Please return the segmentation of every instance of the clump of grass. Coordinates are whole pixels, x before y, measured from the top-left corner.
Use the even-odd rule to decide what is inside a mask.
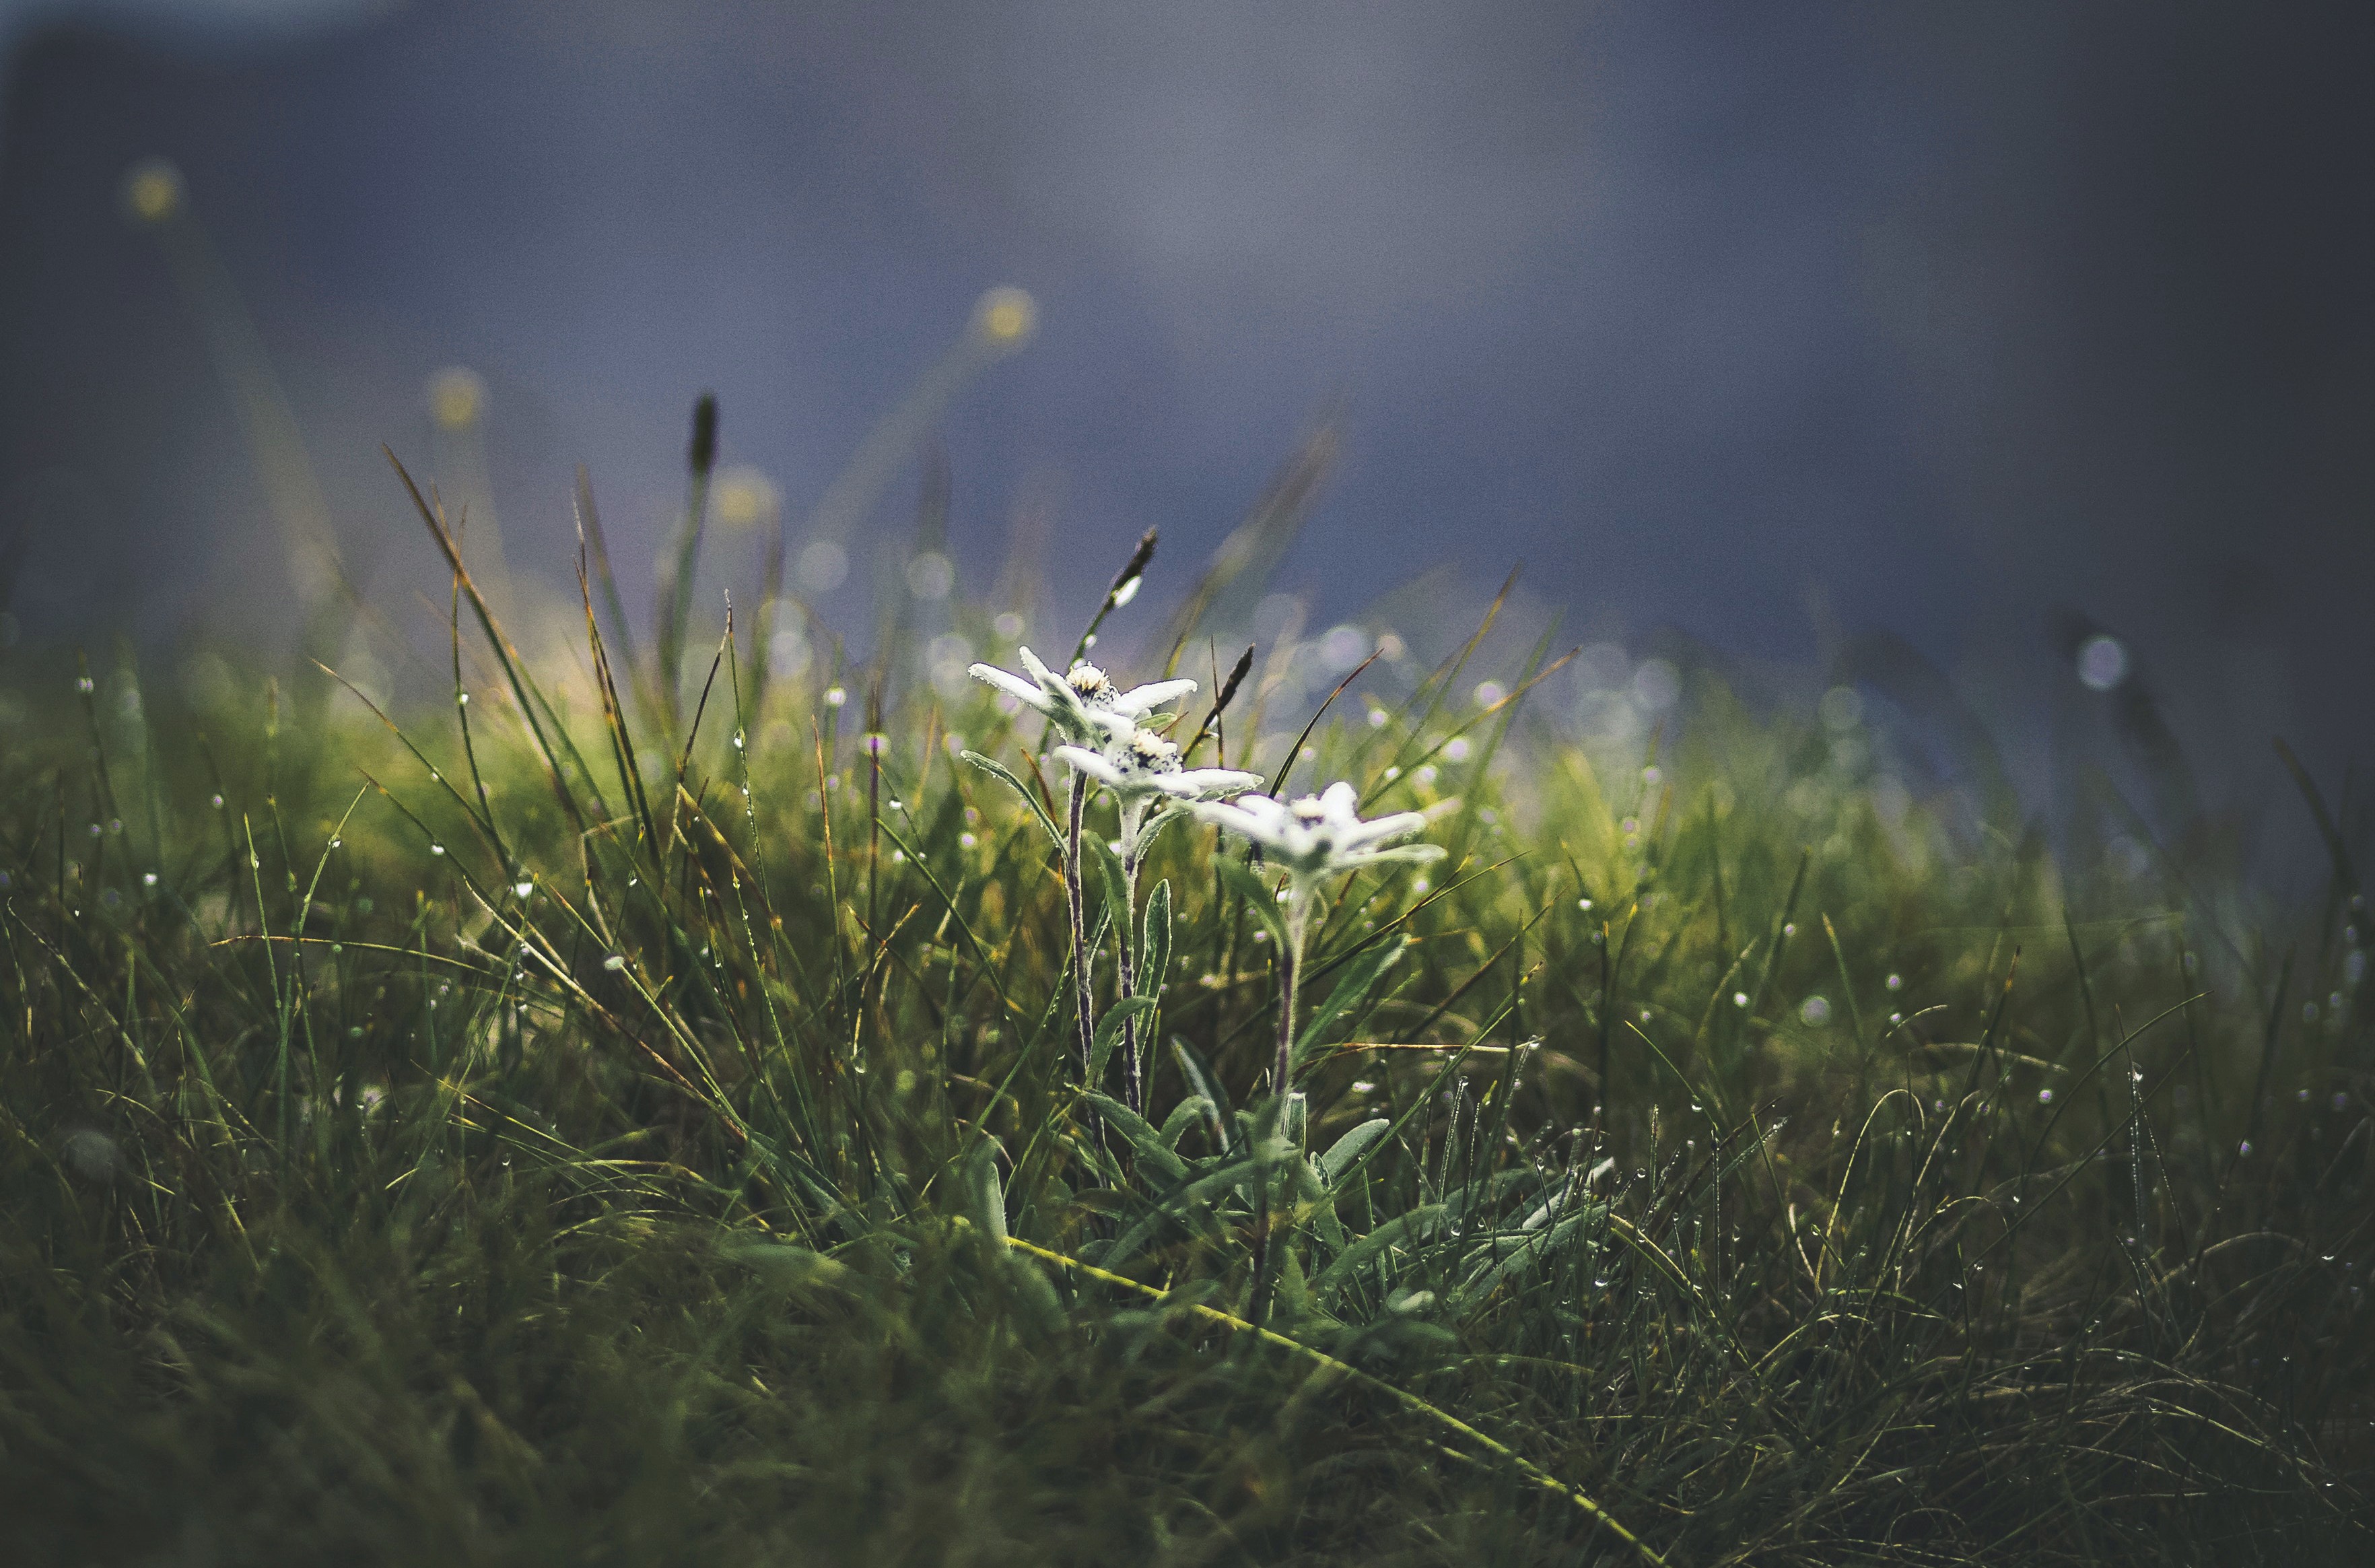
[[[1430,811],[1438,864],[1381,863],[1298,883],[1282,925],[1276,867],[1187,821],[1103,855],[1109,804],[1065,832],[1036,713],[902,678],[905,650],[762,682],[729,629],[703,688],[614,655],[594,608],[609,563],[588,551],[582,671],[531,670],[479,599],[431,500],[419,496],[482,654],[455,640],[451,715],[386,717],[320,678],[205,705],[139,700],[136,676],[21,672],[26,715],[1,764],[0,1528],[19,1560],[2004,1562],[2349,1562],[2370,1544],[2367,917],[2340,828],[2330,903],[2290,927],[2216,928],[2237,902],[2147,879],[2109,908],[2019,831],[1974,834],[1920,803],[1902,814],[1830,768],[1811,715],[1748,715],[1708,681],[1664,755],[1618,767],[1512,696],[1466,702],[1476,650],[1363,687],[1369,711],[1317,717],[1274,775],[1349,780],[1368,811]],[[689,636],[697,490],[662,641]],[[1173,732],[1197,764],[1223,756],[1210,715]],[[1009,652],[980,606],[953,612],[977,648]]]

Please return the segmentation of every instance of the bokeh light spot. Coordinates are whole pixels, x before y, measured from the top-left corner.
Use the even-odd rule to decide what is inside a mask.
[[[126,173],[122,190],[126,209],[134,218],[143,222],[160,223],[171,218],[181,209],[185,194],[182,174],[172,163],[161,159],[150,159],[136,164]]]
[[[798,578],[804,586],[813,592],[823,593],[839,586],[848,573],[848,559],[846,550],[837,543],[829,539],[815,541],[803,549],[798,562]]]
[[[1018,345],[1027,339],[1035,328],[1036,306],[1031,295],[1017,287],[998,287],[987,291],[976,307],[976,320],[983,336],[992,343],[1003,346]]]
[[[475,425],[483,416],[488,401],[487,384],[478,373],[465,367],[452,366],[438,370],[426,383],[426,398],[432,417],[440,428],[456,432]]]
[[[2116,688],[2126,678],[2130,668],[2129,655],[2123,644],[2117,639],[2107,634],[2097,634],[2081,644],[2076,656],[2077,674],[2082,683],[2092,690],[2108,691]]]
[[[713,491],[716,515],[722,525],[743,529],[762,523],[774,515],[778,505],[778,491],[773,481],[761,469],[746,465],[727,468],[716,477]]]

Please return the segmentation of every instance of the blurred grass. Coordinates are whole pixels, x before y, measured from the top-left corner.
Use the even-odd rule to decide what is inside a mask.
[[[1034,776],[1037,730],[894,642],[869,667],[726,650],[705,690],[593,639],[577,665],[540,668],[457,631],[452,708],[408,706],[401,734],[319,675],[245,676],[194,699],[20,657],[0,787],[6,964],[0,982],[0,1537],[17,1562],[1194,1562],[1944,1563],[2360,1562],[2370,1544],[2368,920],[2342,825],[2327,901],[2288,911],[2176,850],[2126,880],[2065,869],[2022,822],[1881,790],[1838,758],[1888,738],[1811,712],[1754,713],[1704,674],[1648,759],[1590,743],[1517,696],[1550,649],[1483,675],[1479,654],[1377,665],[1293,751],[1247,743],[1307,711],[1221,726],[1228,761],[1355,782],[1372,809],[1461,802],[1432,829],[1450,861],[1351,882],[1313,940],[1309,1002],[1406,936],[1410,946],[1313,1041],[1307,1159],[1257,1102],[1271,1024],[1273,955],[1202,829],[1175,828],[1149,865],[1177,909],[1146,1123],[1088,1114],[1067,1020],[1063,887],[1037,819],[954,755],[971,747]],[[1269,1340],[1247,1332],[1258,1190],[1293,1191]],[[935,628],[1002,657],[1019,635],[960,598]]]

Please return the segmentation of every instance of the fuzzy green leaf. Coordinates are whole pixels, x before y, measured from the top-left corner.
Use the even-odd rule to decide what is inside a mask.
[[[1098,1109],[1109,1126],[1121,1135],[1137,1152],[1143,1167],[1170,1184],[1186,1180],[1188,1167],[1149,1123],[1119,1102],[1093,1091],[1084,1097]]]
[[[1341,1175],[1350,1169],[1365,1151],[1388,1130],[1390,1122],[1381,1117],[1363,1122],[1339,1138],[1327,1151],[1317,1157],[1320,1179],[1327,1187],[1333,1188]]]
[[[1261,877],[1245,863],[1228,855],[1216,855],[1212,862],[1225,887],[1245,900],[1258,920],[1261,922],[1279,951],[1283,951],[1286,937],[1276,890]]]
[[[1308,1058],[1326,1031],[1339,1019],[1361,1005],[1388,969],[1395,964],[1410,944],[1410,937],[1400,937],[1377,944],[1353,957],[1345,966],[1344,973],[1325,1003],[1311,1015],[1294,1045],[1294,1061],[1298,1067]]]
[[[1104,1080],[1104,1074],[1124,1022],[1128,1019],[1152,1012],[1154,1007],[1152,997],[1134,996],[1117,1002],[1097,1023],[1093,1040],[1088,1077],[1091,1089]]]
[[[1001,780],[1028,805],[1060,853],[1065,849],[1065,836],[1042,805],[1034,792],[1020,778],[1002,764],[981,753],[968,749],[961,753],[963,760]]]

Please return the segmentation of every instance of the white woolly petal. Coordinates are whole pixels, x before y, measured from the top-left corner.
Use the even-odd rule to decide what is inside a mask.
[[[1054,749],[1054,755],[1077,771],[1110,787],[1121,787],[1126,782],[1121,772],[1104,757],[1095,752],[1077,746],[1062,745]]]
[[[1252,825],[1249,836],[1257,836],[1264,842],[1276,842],[1282,831],[1292,827],[1294,820],[1293,813],[1287,806],[1268,796],[1257,793],[1247,793],[1237,797],[1231,805]]]
[[[1358,798],[1356,792],[1349,782],[1340,780],[1329,785],[1319,797],[1320,805],[1329,817],[1357,820]]]
[[[1447,853],[1442,845],[1423,843],[1358,851],[1337,856],[1334,863],[1339,869],[1353,869],[1377,864],[1396,863],[1424,864],[1441,858]]]
[[[969,673],[975,678],[992,686],[1043,713],[1048,708],[1048,698],[1037,685],[1024,680],[1003,669],[981,662],[970,666]]]
[[[1189,803],[1189,808],[1199,820],[1223,829],[1256,843],[1266,844],[1272,842],[1269,825],[1264,819],[1236,805],[1199,801]]]
[[[1027,671],[1044,687],[1052,687],[1061,683],[1048,668],[1027,646],[1018,646],[1018,656]]]
[[[1355,822],[1339,833],[1340,843],[1349,849],[1384,843],[1417,831],[1426,825],[1427,819],[1424,812],[1400,812],[1364,822]]]
[[[1152,782],[1165,794],[1183,797],[1235,795],[1250,790],[1262,782],[1258,774],[1226,769],[1194,769],[1168,774],[1156,775]]]
[[[1090,724],[1105,734],[1105,745],[1116,748],[1126,746],[1139,728],[1136,718],[1128,714],[1094,706],[1082,705],[1081,711]]]
[[[1193,693],[1198,688],[1198,683],[1192,679],[1180,678],[1146,684],[1119,694],[1109,704],[1116,713],[1141,714]]]

